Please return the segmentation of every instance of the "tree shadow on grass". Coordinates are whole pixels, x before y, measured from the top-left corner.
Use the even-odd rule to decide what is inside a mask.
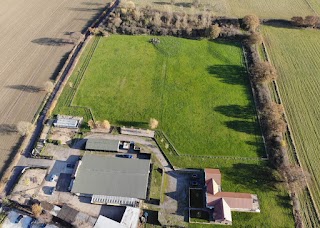
[[[237,163],[231,167],[223,170],[223,174],[227,176],[227,179],[231,181],[235,185],[237,185],[253,191],[267,191],[276,190],[276,184],[280,182],[276,180],[273,174],[273,169],[265,165],[255,164],[251,164]]]
[[[11,85],[6,87],[9,88],[14,89],[30,93],[37,93],[43,91],[43,88],[37,87],[38,86],[26,85]]]
[[[148,128],[148,124],[149,124],[148,122],[138,121],[117,121],[117,124],[121,126],[132,127],[144,128]]]
[[[0,124],[0,135],[8,135],[17,133],[17,130],[16,125],[12,124]]]
[[[242,120],[234,120],[232,121],[227,121],[224,123],[227,127],[236,131],[245,133],[255,135],[259,134],[257,132],[257,128],[253,122]]]
[[[223,82],[228,84],[237,85],[245,85],[247,84],[246,79],[244,76],[245,74],[245,70],[242,66],[234,65],[212,65],[214,66],[209,66],[207,69],[207,71],[215,77],[219,79]]]
[[[227,105],[223,106],[218,106],[214,108],[214,112],[215,111],[228,117],[238,118],[245,119],[252,119],[254,116],[254,111],[252,107],[250,106],[231,105]]]

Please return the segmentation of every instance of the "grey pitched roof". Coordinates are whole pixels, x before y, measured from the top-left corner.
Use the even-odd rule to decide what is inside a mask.
[[[72,192],[77,193],[97,195],[116,196],[145,199],[147,190],[148,180],[149,174],[150,160],[144,159],[134,159],[111,157],[94,154],[86,154],[83,158],[73,185]]]
[[[119,148],[119,141],[117,140],[99,139],[88,139],[86,143],[86,148],[84,149],[89,150],[106,151],[108,151],[117,152]]]

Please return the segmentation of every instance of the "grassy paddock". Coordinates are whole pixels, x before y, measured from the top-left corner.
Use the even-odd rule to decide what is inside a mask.
[[[217,155],[251,157],[263,156],[263,148],[249,86],[249,82],[242,63],[241,50],[237,44],[225,42],[210,42],[206,40],[198,41],[167,37],[161,37],[161,44],[155,47],[147,41],[151,38],[147,36],[112,36],[108,38],[102,38],[85,74],[73,102],[74,106],[83,106],[92,108],[96,120],[108,119],[112,124],[140,127],[147,127],[149,118],[153,117],[160,121],[160,127],[169,137],[180,153],[202,155]],[[65,112],[68,108],[59,105],[55,112]]]
[[[319,41],[320,37],[320,31],[316,30],[305,30],[264,27],[263,31],[266,36],[267,45],[269,53],[280,75],[278,82],[281,94],[292,131],[293,137],[296,143],[297,152],[303,167],[311,173],[311,189],[318,208],[320,208],[320,175],[319,156],[320,146],[319,142],[320,126],[318,115],[320,108],[320,101],[318,98],[320,84],[320,80],[319,76],[320,72],[319,68],[320,62],[320,45]]]

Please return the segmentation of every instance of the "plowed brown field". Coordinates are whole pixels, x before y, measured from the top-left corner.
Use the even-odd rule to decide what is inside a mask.
[[[0,175],[4,165],[8,160],[10,153],[14,152],[19,137],[15,130],[15,124],[22,120],[31,121],[46,93],[42,89],[44,82],[55,76],[58,67],[61,61],[71,50],[74,45],[70,41],[70,34],[84,30],[90,23],[90,22],[105,6],[108,0],[9,0],[2,0],[0,10],[0,29],[1,33],[0,38]]]

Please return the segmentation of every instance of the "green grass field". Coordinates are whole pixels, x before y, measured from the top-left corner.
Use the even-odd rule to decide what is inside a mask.
[[[106,39],[101,39],[73,101],[73,105],[86,106],[91,107],[96,118],[101,120],[108,119],[113,123],[121,125],[125,124],[145,127],[150,117],[154,117],[160,120],[160,128],[165,131],[180,152],[197,155],[203,154],[241,156],[248,156],[254,158],[263,154],[262,145],[246,74],[242,65],[241,50],[237,44],[221,42],[196,41],[167,37],[161,37],[161,43],[157,48],[147,42],[151,37],[141,36],[134,37],[120,36],[113,36]],[[273,172],[265,162],[245,159],[228,159],[200,157],[176,156],[166,152],[173,165],[179,167],[202,168],[207,167],[220,168],[223,174],[223,190],[228,191],[250,192],[257,194],[260,201],[261,213],[233,213],[234,227],[275,227],[294,227],[292,210],[286,190],[277,180]],[[81,114],[78,109],[67,107],[68,93],[76,88],[66,86],[54,113],[64,112],[71,114]],[[76,85],[76,79],[90,47],[89,45],[69,81]],[[189,227],[213,227],[192,224]],[[153,180],[158,183],[159,178],[154,173]],[[158,193],[153,191],[153,195],[157,198]]]
[[[320,12],[320,2],[317,0],[271,0],[267,1],[263,0],[218,0],[214,1],[206,0],[200,0],[200,7],[196,8],[192,6],[193,0],[175,0],[173,5],[170,0],[147,1],[142,0],[137,0],[135,1],[136,6],[143,7],[150,4],[153,8],[164,11],[183,12],[192,14],[197,13],[202,13],[209,9],[215,15],[233,17],[243,17],[248,14],[255,14],[262,18],[285,19],[289,19],[293,16],[302,16],[313,15]]]
[[[159,120],[161,129],[167,134],[179,152],[185,154],[254,157],[263,156],[263,146],[253,104],[247,75],[243,66],[240,46],[231,43],[188,40],[170,37],[162,37],[160,45],[156,47],[147,41],[151,38],[147,36],[112,36],[108,38],[102,38],[80,85],[72,104],[76,106],[91,107],[96,120],[109,120],[112,124],[123,126],[148,127],[149,118],[155,118]],[[56,113],[65,111],[63,105],[65,96],[61,96]]]
[[[280,88],[280,92],[289,121],[297,149],[299,159],[303,166],[311,175],[310,191],[313,195],[317,205],[320,209],[320,175],[319,156],[320,146],[319,142],[320,128],[319,114],[320,106],[320,102],[318,98],[320,83],[319,75],[320,71],[319,67],[320,63],[320,46],[319,42],[320,36],[320,31],[316,30],[306,30],[290,29],[267,27],[263,27],[263,31],[266,37],[268,50],[273,62],[279,73],[278,83]],[[309,214],[309,219],[316,216]],[[307,203],[305,206],[310,210],[310,207]],[[304,195],[303,198],[309,198]]]

